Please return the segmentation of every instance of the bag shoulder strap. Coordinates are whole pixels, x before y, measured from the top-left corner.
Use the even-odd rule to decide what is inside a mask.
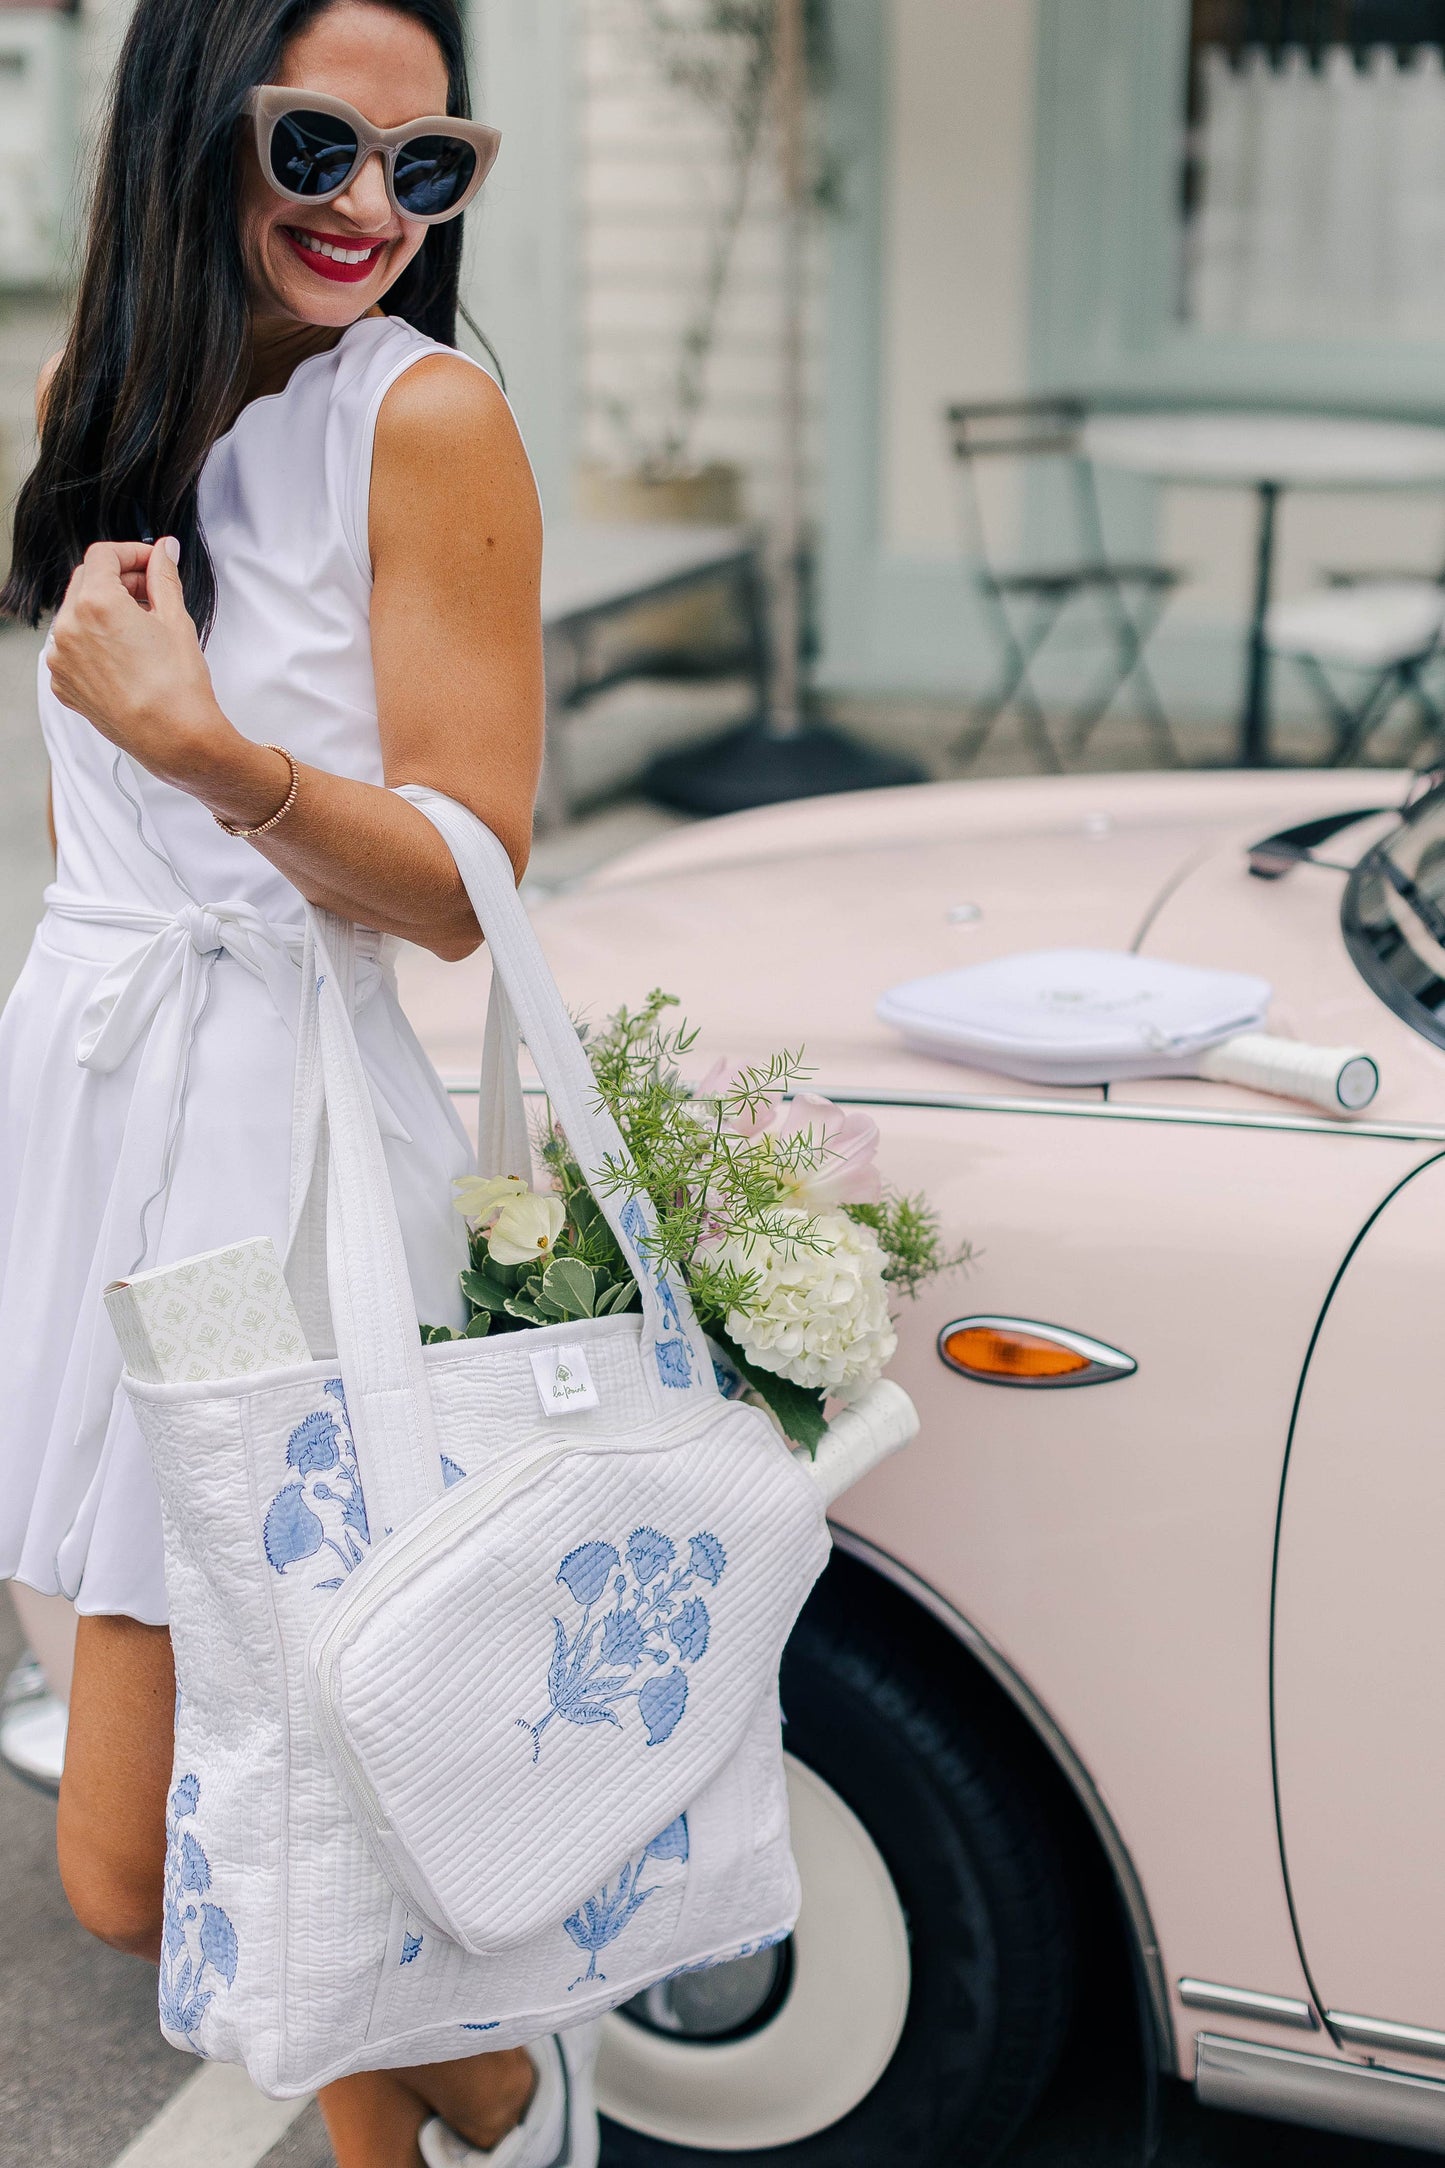
[[[530,1138],[519,1071],[520,1035],[516,1015],[504,986],[494,973],[488,1008],[481,1067],[478,1108],[478,1172],[484,1176],[516,1175],[527,1179],[531,1161]]]
[[[451,849],[491,953],[493,986],[484,1051],[479,1121],[484,1167],[493,1172],[524,1172],[530,1159],[518,1156],[527,1135],[516,1059],[519,1040],[525,1042],[584,1178],[635,1273],[642,1294],[644,1350],[661,1405],[674,1406],[685,1393],[718,1394],[711,1359],[686,1289],[651,1253],[656,1221],[645,1192],[608,1190],[604,1169],[629,1167],[631,1159],[615,1119],[600,1100],[592,1071],[517,892],[514,870],[502,843],[468,809],[434,791],[408,785],[398,793],[432,822]]]
[[[383,1142],[352,1019],[347,963],[352,937],[345,921],[308,909],[303,953],[292,1152],[293,1220],[286,1270],[309,1343],[318,1358],[336,1350],[374,1543],[382,1541],[444,1490],[441,1452],[424,1364],[418,1318]]]

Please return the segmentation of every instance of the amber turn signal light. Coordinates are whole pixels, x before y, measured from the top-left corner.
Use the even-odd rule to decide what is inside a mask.
[[[1133,1359],[1116,1349],[1076,1333],[1032,1321],[998,1317],[974,1317],[955,1321],[940,1333],[938,1347],[943,1362],[963,1375],[993,1384],[1042,1387],[1099,1383],[1132,1375],[1136,1368]]]
[[[981,1326],[970,1326],[949,1335],[944,1342],[945,1357],[961,1370],[978,1376],[1000,1378],[1026,1378],[1057,1377],[1082,1372],[1090,1367],[1088,1357],[1032,1333]]]

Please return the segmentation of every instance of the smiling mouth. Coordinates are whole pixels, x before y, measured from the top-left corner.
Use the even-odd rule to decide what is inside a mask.
[[[367,278],[389,244],[385,239],[361,246],[348,246],[342,238],[287,226],[283,230],[295,251],[311,270],[328,279],[351,283]]]

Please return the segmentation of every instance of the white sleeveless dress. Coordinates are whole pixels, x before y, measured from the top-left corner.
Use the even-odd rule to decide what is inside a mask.
[[[293,1039],[303,905],[298,892],[247,843],[227,836],[197,801],[150,778],[55,698],[42,661],[39,710],[53,774],[58,870],[31,953],[0,1022],[0,1496],[0,1576],[74,1598],[81,1612],[166,1621],[159,1501],[120,1380],[120,1358],[100,1296],[110,1279],[261,1233],[283,1250],[287,1226]],[[397,319],[362,319],[331,352],[303,361],[282,393],[253,402],[208,455],[199,500],[220,594],[207,657],[221,709],[253,741],[286,744],[302,762],[363,782],[383,783],[370,639],[369,488],[376,415],[390,385],[435,345]],[[452,1208],[451,1181],[471,1163],[467,1138],[398,1005],[387,941],[360,935],[356,1021],[396,1185],[419,1316],[429,1322],[460,1323],[464,1228]]]

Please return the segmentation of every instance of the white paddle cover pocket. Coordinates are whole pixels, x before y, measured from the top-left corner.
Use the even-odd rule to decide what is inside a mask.
[[[418,1912],[473,1955],[503,1951],[562,1918],[686,1809],[738,1749],[763,1696],[774,1693],[784,1641],[829,1549],[821,1496],[758,1410],[717,1401],[712,1409],[610,1429],[596,1413],[547,1424],[427,1508],[351,1578],[311,1646],[311,1702],[332,1763],[381,1868]]]

